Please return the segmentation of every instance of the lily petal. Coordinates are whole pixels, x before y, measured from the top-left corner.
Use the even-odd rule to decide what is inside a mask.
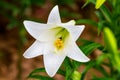
[[[73,25],[74,26],[75,25],[75,21],[73,20],[68,21],[70,22],[60,24],[61,26],[68,25]]]
[[[54,53],[52,49],[51,51],[49,46],[49,49],[46,50],[44,56],[43,54],[44,59],[44,63],[46,71],[47,72],[49,76],[53,77],[56,73],[58,70],[60,66],[64,60],[66,56],[66,54],[62,53]]]
[[[32,58],[43,54],[43,50],[42,52],[44,45],[44,44],[36,40],[32,45],[32,46],[27,49],[23,55],[25,58]]]
[[[77,61],[82,62],[88,62],[89,60],[89,59],[79,48],[76,44],[75,42],[74,45],[73,43],[70,47],[69,45],[67,51],[67,56]]]
[[[46,29],[48,30],[43,30],[37,39],[40,41],[45,42],[53,42],[55,39],[55,31],[50,29]]]
[[[76,41],[79,37],[83,31],[85,27],[84,25],[79,25],[81,26],[62,26],[65,28],[70,32],[74,41]]]
[[[42,32],[47,29],[51,27],[53,27],[53,25],[48,24],[50,25],[47,24],[43,24],[31,21],[24,21],[24,24],[27,31],[36,39],[40,36],[41,32]]]
[[[61,23],[60,14],[59,13],[58,6],[55,6],[51,11],[48,18],[47,24],[52,24]]]

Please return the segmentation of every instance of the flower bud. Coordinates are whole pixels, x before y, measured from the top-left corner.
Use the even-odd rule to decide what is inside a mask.
[[[71,80],[81,80],[81,73],[77,72],[79,71],[74,71],[71,78],[73,79]]]

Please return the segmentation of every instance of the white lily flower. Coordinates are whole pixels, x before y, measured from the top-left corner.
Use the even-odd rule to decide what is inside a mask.
[[[36,40],[32,45],[31,47],[27,49],[23,55],[26,58],[32,58],[38,56],[43,55],[45,68],[49,76],[53,77],[57,71],[64,60],[66,56],[67,56],[77,61],[81,62],[85,62],[89,61],[89,58],[84,55],[84,54],[79,48],[75,42],[78,39],[84,28],[84,25],[75,26],[75,22],[76,21],[72,20],[66,23],[61,23],[61,21],[59,13],[58,6],[55,6],[50,13],[47,24],[39,23],[31,21],[24,21],[24,24],[26,29]]]

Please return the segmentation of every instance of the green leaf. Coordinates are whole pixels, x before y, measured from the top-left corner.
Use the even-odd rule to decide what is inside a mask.
[[[60,13],[61,17],[67,18],[71,18],[78,19],[82,16],[78,13],[74,12],[71,13],[68,9],[64,9],[60,10]],[[69,15],[68,16],[68,14],[69,14]]]
[[[79,19],[81,20],[76,20],[76,24],[89,24],[96,27],[98,26],[97,23],[97,22],[87,19]]]
[[[11,19],[8,25],[7,26],[8,29],[12,29],[18,25],[19,23],[16,19],[12,18]]]
[[[26,31],[23,25],[20,26],[20,24],[19,24],[20,28],[19,26],[19,32],[20,41],[21,41],[20,45],[23,44],[24,44],[28,41],[25,36],[26,35]]]
[[[45,0],[31,0],[31,3],[39,6],[43,6],[45,4]]]
[[[83,6],[81,7],[83,8],[89,4],[90,3],[91,3],[95,4],[95,0],[87,0]]]
[[[106,59],[110,56],[106,53],[104,53],[98,57],[96,61],[97,66],[98,65],[101,65],[105,59]]]
[[[20,2],[23,7],[24,4],[25,7],[29,7],[31,5],[31,1],[29,0],[21,0]]]
[[[118,53],[118,52],[117,48],[118,50],[116,38],[115,37],[111,30],[109,28],[105,27],[103,31],[104,33],[104,40],[106,47],[108,51],[108,52],[112,53],[111,56],[112,61],[113,59],[112,63],[115,67],[116,68],[120,71],[120,65],[119,60],[120,62],[120,57]]]
[[[83,44],[79,46],[82,51],[87,55],[88,55],[93,51],[98,48],[102,50],[103,48],[103,46],[97,43],[86,40],[82,39],[78,39],[77,43],[78,42],[79,45],[79,42]],[[72,62],[74,69],[77,69],[80,65],[82,63],[75,61]]]
[[[57,4],[66,5],[72,5],[76,2],[73,0],[56,0]]]
[[[95,13],[99,19],[100,22],[106,19],[104,17],[103,15],[100,11],[95,11]]]
[[[84,78],[89,69],[90,69],[95,65],[94,62],[95,61],[90,61],[86,66],[86,67],[83,71],[82,73],[81,80],[84,80]]]
[[[92,80],[115,80],[112,78],[103,77],[101,78],[95,77],[94,76]]]
[[[98,48],[103,48],[101,47],[103,46],[98,43],[93,42],[89,42],[89,43],[84,44],[80,46],[80,49],[87,55],[88,55],[94,50]]]
[[[46,76],[38,75],[32,75],[28,78],[33,78],[39,80],[54,80],[54,79]]]
[[[35,73],[44,72],[45,72],[45,68],[38,68],[34,70],[29,74],[28,78],[35,74]]]
[[[14,5],[5,1],[1,0],[0,3],[0,7],[4,8],[4,9],[17,10],[19,9]]]
[[[112,17],[111,13],[109,9],[103,5],[103,6],[100,7],[100,9],[105,19],[111,24],[112,24]],[[84,5],[84,7],[90,3],[93,3],[95,6],[95,0],[87,0],[87,1]]]
[[[45,68],[39,68],[34,70],[29,74],[28,78],[32,78],[40,80],[54,80],[54,79],[47,76],[40,75],[39,73],[41,72],[45,72]]]
[[[0,2],[0,6],[1,10],[3,9],[4,10],[3,13],[8,11],[9,9],[11,11],[13,16],[15,16],[19,13],[19,9],[15,4],[9,3],[5,1],[1,0]],[[10,15],[10,14],[9,13],[9,15]]]
[[[81,62],[75,61],[73,59],[72,63],[75,70],[81,65]]]
[[[66,72],[65,80],[70,80],[73,72],[74,70],[71,62],[69,58],[67,56],[64,61],[64,64]]]
[[[119,80],[120,78],[120,72],[119,72],[116,77],[116,80]]]
[[[103,6],[100,7],[100,9],[103,15],[108,22],[112,23],[112,17],[111,13],[108,8],[103,5]],[[95,0],[87,0],[87,2],[83,5],[85,6],[90,3],[91,3],[95,4]]]
[[[99,21],[98,24],[98,36],[103,29],[104,27],[104,24],[107,22],[103,20],[101,21]]]
[[[101,67],[102,63],[99,65],[95,62],[94,69],[98,70],[100,72],[106,77],[107,77],[109,76],[109,72],[108,74],[102,65]]]
[[[37,77],[38,78],[39,77],[43,77],[38,73],[42,72],[46,72],[45,69],[46,68],[38,68],[34,70],[29,74],[28,78],[32,78]],[[57,73],[63,75],[64,77],[66,72],[60,69],[57,71]]]
[[[57,72],[57,73],[62,75],[65,76],[66,72],[66,71],[59,69]]]
[[[103,5],[103,6],[100,7],[100,9],[105,19],[111,24],[112,24],[112,17],[111,13],[108,8]]]

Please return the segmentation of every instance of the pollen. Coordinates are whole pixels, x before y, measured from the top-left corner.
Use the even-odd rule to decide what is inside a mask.
[[[59,50],[63,48],[63,42],[61,38],[58,38],[55,42],[54,44],[58,51]]]

